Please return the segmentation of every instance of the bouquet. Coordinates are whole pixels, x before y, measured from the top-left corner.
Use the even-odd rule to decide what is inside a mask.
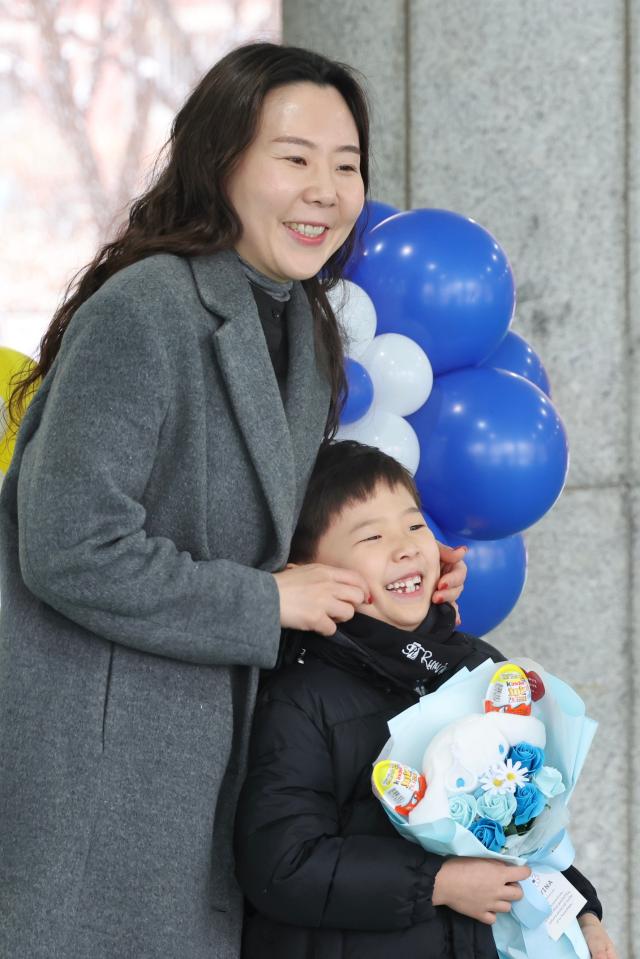
[[[568,819],[567,805],[579,776],[597,725],[585,715],[584,703],[569,686],[528,659],[499,665],[490,660],[471,671],[463,667],[439,689],[388,722],[391,736],[374,766],[372,785],[396,829],[406,838],[437,854],[498,858],[506,862],[530,865],[532,876],[521,884],[525,895],[507,914],[498,914],[492,929],[500,959],[553,959],[590,958],[576,916],[586,901],[560,873],[573,862],[574,851],[566,830]]]

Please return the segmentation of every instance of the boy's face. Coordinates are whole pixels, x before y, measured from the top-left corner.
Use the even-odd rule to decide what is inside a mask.
[[[347,504],[318,542],[314,562],[356,570],[364,577],[369,587],[372,602],[358,607],[357,611],[405,630],[414,630],[426,617],[440,569],[439,548],[410,492],[402,486],[389,487],[381,482],[366,501]]]

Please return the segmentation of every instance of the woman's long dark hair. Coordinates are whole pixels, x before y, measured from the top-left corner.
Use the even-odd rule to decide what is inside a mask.
[[[41,342],[38,362],[18,379],[8,404],[12,422],[16,423],[30,395],[50,368],[58,352],[67,326],[77,309],[116,272],[158,251],[189,257],[232,248],[241,235],[241,224],[227,197],[225,183],[239,157],[255,137],[265,96],[271,89],[291,83],[308,82],[336,88],[346,102],[357,126],[361,153],[361,171],[366,193],[369,181],[369,118],[366,94],[351,68],[308,50],[262,42],[240,47],[229,53],[205,75],[176,116],[166,148],[166,162],[147,191],[133,202],[128,219],[113,241],[100,248],[94,259],[73,278]],[[326,263],[320,276],[303,281],[312,309],[317,343],[333,390],[326,436],[335,435],[339,414],[346,392],[342,336],[326,294],[337,282],[355,244],[355,228],[344,243]]]

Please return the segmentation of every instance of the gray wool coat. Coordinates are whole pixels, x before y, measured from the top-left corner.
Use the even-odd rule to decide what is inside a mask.
[[[239,955],[242,899],[233,877],[232,830],[237,796],[246,765],[246,748],[259,668],[275,664],[280,634],[278,591],[272,573],[285,563],[295,520],[324,429],[329,406],[329,385],[317,367],[310,309],[301,284],[294,284],[289,311],[289,372],[284,409],[250,288],[233,253],[190,259],[156,255],[117,273],[77,311],[64,337],[58,357],[25,416],[0,497],[1,558],[0,681],[0,956],[21,959],[233,959]]]

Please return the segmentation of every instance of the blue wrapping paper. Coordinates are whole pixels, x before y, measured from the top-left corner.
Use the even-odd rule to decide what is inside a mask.
[[[545,686],[545,697],[532,704],[532,715],[544,723],[546,730],[545,765],[555,767],[562,775],[565,791],[547,801],[548,805],[525,835],[507,837],[507,850],[502,853],[491,852],[468,830],[448,818],[414,826],[382,804],[398,832],[407,839],[436,854],[493,858],[516,864],[525,863],[563,871],[573,862],[574,851],[565,829],[568,819],[567,804],[581,772],[597,726],[586,714],[583,701],[571,687],[529,659],[517,658],[515,662],[527,671],[533,670],[539,674]],[[389,721],[390,738],[376,761],[389,758],[421,771],[424,752],[431,739],[447,725],[470,714],[482,711],[486,691],[498,665],[488,660],[472,671],[462,668],[435,692],[421,698],[417,704]],[[492,928],[500,959],[589,959],[588,949],[576,918],[556,942],[548,934],[544,925],[548,909],[535,888],[523,883],[524,898],[510,914],[499,914]]]

